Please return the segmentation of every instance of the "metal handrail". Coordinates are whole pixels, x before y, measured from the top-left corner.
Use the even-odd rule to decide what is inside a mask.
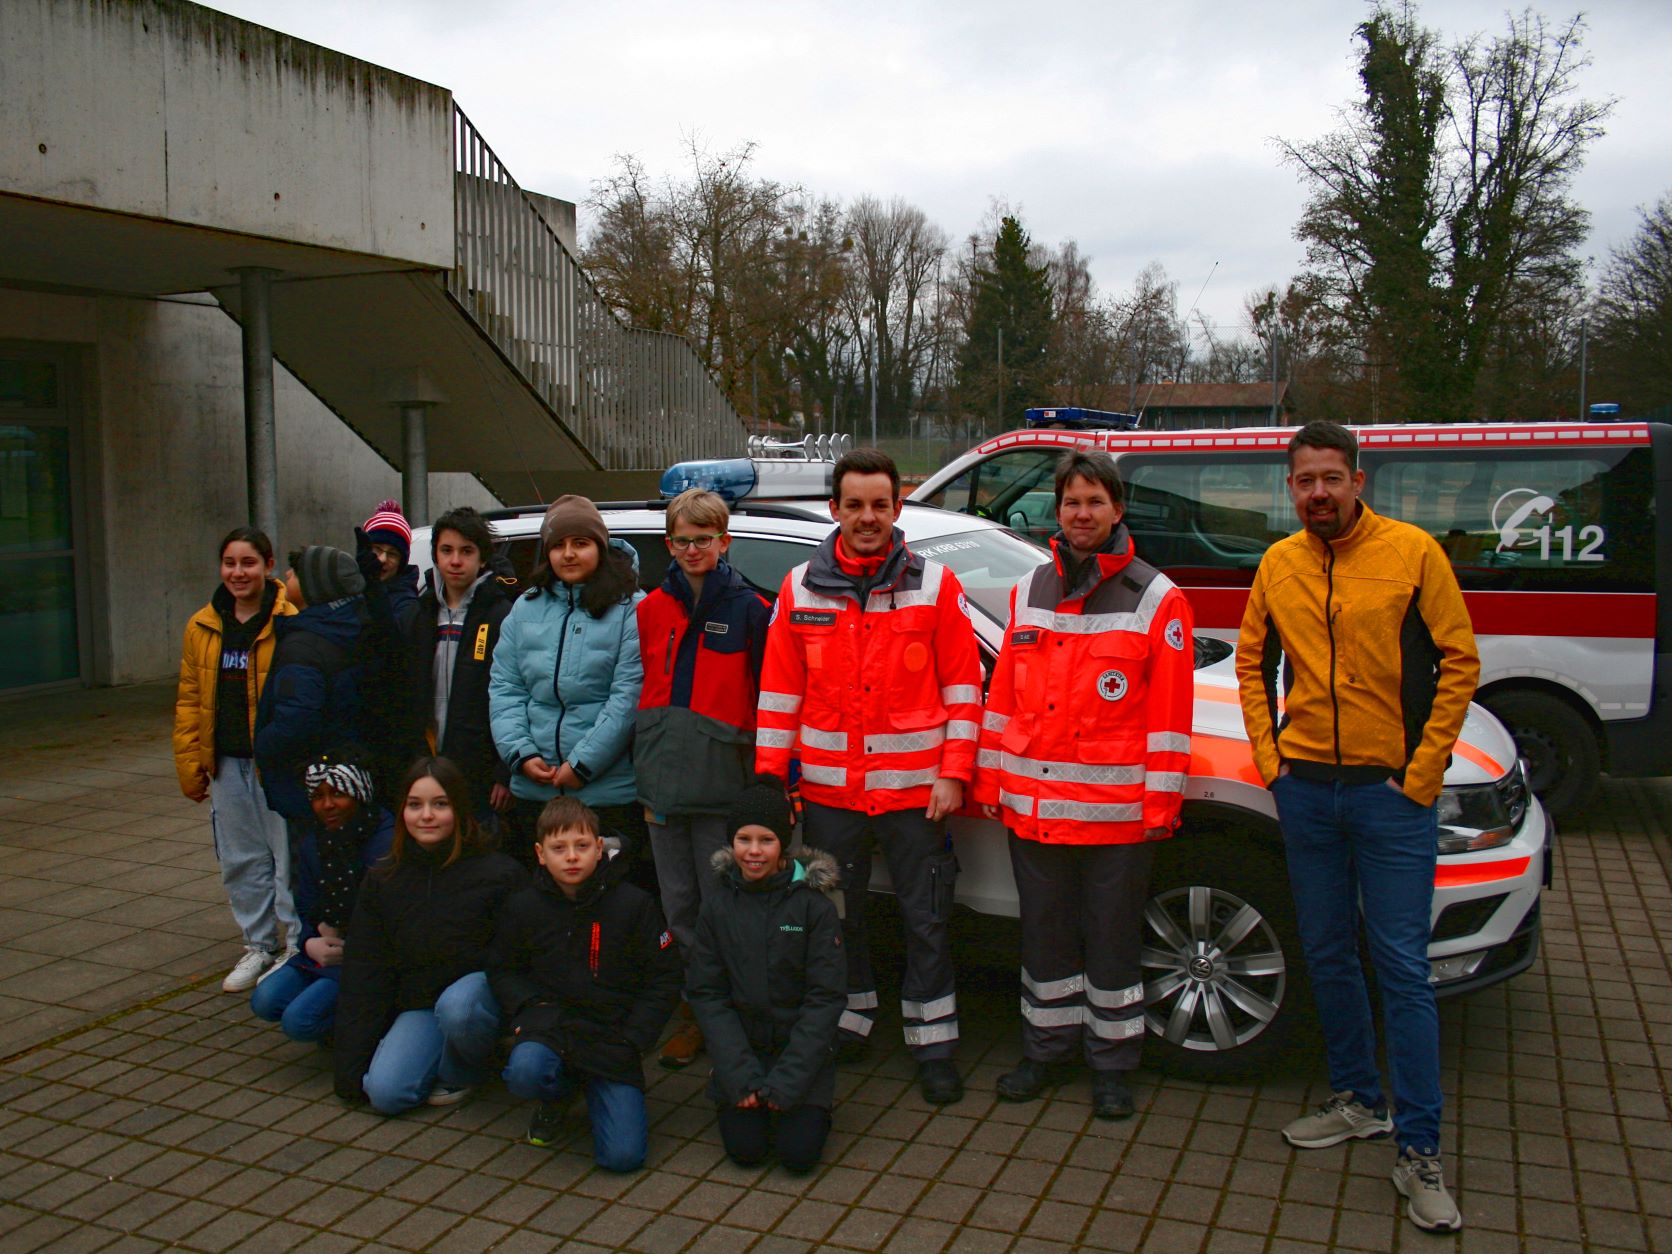
[[[604,470],[659,470],[679,460],[736,455],[747,435],[740,417],[684,337],[627,326],[614,313],[585,272],[460,108],[455,105],[453,144],[455,179],[455,263],[445,285],[453,298]]]

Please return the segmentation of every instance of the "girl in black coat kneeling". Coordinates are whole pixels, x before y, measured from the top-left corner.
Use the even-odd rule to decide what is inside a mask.
[[[787,852],[794,822],[780,780],[763,775],[739,797],[730,814],[731,848],[717,852],[712,864],[721,886],[701,904],[687,976],[686,996],[700,1026],[713,1066],[709,1095],[717,1104],[720,1133],[728,1156],[744,1167],[761,1162],[772,1148],[775,1122],[778,1159],[791,1172],[807,1172],[817,1165],[830,1129],[835,1077],[834,1046],[839,1018],[846,1004],[847,968],[837,909],[827,895],[839,885],[836,864],[829,855],[809,849],[793,860]]]

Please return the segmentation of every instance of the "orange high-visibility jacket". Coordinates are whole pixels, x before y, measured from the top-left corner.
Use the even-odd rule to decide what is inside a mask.
[[[1186,598],[1170,579],[1135,556],[1131,540],[1121,525],[1108,552],[1097,553],[1075,587],[1068,587],[1058,540],[1051,541],[1055,555],[1013,590],[1010,624],[992,677],[983,725],[977,798],[1000,808],[1002,821],[1021,839],[1064,844],[1135,844],[1156,828],[1171,834],[1180,813],[1189,765],[1194,696],[1193,618]]]
[[[894,549],[870,584],[862,607],[857,582],[836,564],[834,532],[810,561],[792,570],[783,581],[768,633],[757,715],[756,770],[785,778],[793,754],[800,757],[803,796],[819,804],[874,814],[928,806],[932,784],[940,777],[968,782],[973,773],[981,710],[981,664],[968,606],[955,573],[911,552],[896,529]]]

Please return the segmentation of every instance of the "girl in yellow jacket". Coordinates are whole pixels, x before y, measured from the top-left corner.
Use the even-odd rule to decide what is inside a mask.
[[[290,950],[280,951],[280,926],[290,947],[301,931],[290,888],[288,839],[284,819],[268,808],[253,762],[254,724],[258,700],[275,647],[274,619],[297,612],[281,583],[273,577],[274,553],[270,539],[259,530],[242,526],[228,534],[220,545],[220,586],[185,628],[173,736],[174,757],[183,793],[196,802],[209,798],[215,848],[232,913],[242,932],[246,951],[222,983],[224,992],[247,991],[268,971],[282,965]]]

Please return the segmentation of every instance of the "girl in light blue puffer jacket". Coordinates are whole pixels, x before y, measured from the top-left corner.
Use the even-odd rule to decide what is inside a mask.
[[[603,825],[634,845],[643,829],[630,748],[642,680],[635,606],[644,594],[638,589],[636,552],[624,542],[611,539],[596,506],[581,496],[562,496],[550,506],[541,528],[539,557],[525,593],[506,616],[493,656],[489,688],[491,729],[497,750],[512,770],[513,809],[507,816],[511,839],[501,842],[506,851],[532,864],[536,822],[546,801],[560,794],[576,796],[599,813]]]

